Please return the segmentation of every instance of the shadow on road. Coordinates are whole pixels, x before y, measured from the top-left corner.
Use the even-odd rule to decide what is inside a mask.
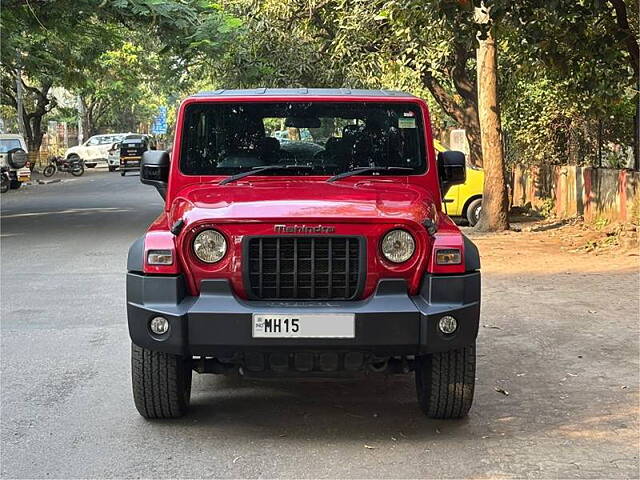
[[[445,428],[450,433],[466,428],[470,420],[448,421],[430,420],[424,416],[417,405],[413,375],[399,376],[365,375],[358,378],[341,380],[307,379],[269,380],[258,380],[208,375],[194,376],[191,410],[186,417],[175,422],[190,428],[212,428],[225,427],[225,436],[243,438],[250,429],[268,437],[332,439],[392,440],[434,438]]]

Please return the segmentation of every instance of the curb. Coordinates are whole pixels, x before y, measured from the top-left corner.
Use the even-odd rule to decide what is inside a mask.
[[[44,185],[61,182],[61,179],[57,178],[58,179],[44,180],[37,180],[37,183],[40,184]]]

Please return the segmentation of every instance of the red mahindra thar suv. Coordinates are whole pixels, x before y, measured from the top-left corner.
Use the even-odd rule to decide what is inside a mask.
[[[434,153],[428,109],[423,100],[401,92],[334,89],[257,89],[208,91],[188,98],[179,106],[173,152],[147,151],[142,157],[141,182],[155,186],[165,201],[164,211],[131,247],[128,256],[127,293],[128,326],[132,342],[132,376],[135,404],[140,414],[150,419],[182,416],[189,406],[192,372],[242,375],[249,377],[284,376],[343,376],[366,372],[415,373],[418,403],[426,415],[436,418],[456,418],[466,415],[474,399],[475,349],[480,310],[479,252],[441,209],[443,193],[452,185],[465,181],[464,154],[457,152]]]

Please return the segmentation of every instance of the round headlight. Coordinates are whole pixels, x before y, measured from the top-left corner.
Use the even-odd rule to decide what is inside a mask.
[[[394,263],[401,263],[410,259],[415,251],[415,241],[411,234],[403,230],[392,230],[385,235],[382,241],[382,253],[386,259]]]
[[[221,260],[224,256],[227,250],[227,245],[224,236],[219,232],[215,230],[204,230],[196,236],[193,242],[193,249],[197,258],[202,261],[208,263],[215,263]]]

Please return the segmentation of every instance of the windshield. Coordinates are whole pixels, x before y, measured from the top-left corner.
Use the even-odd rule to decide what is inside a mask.
[[[310,168],[288,170],[287,175],[333,175],[359,167],[405,167],[409,169],[401,175],[425,173],[426,169],[422,120],[419,107],[410,103],[346,103],[308,102],[260,103],[224,103],[192,104],[186,109],[181,152],[180,167],[183,173],[190,175],[232,175],[257,167],[268,165],[304,165]],[[261,175],[283,175],[281,170],[265,170]],[[390,171],[375,174],[398,175],[398,171]]]
[[[106,135],[102,136],[95,136],[89,139],[87,143],[89,145],[102,145],[115,143],[119,142],[123,139],[123,135]]]
[[[6,153],[13,149],[18,148],[22,148],[20,141],[17,139],[0,139],[0,153]]]

